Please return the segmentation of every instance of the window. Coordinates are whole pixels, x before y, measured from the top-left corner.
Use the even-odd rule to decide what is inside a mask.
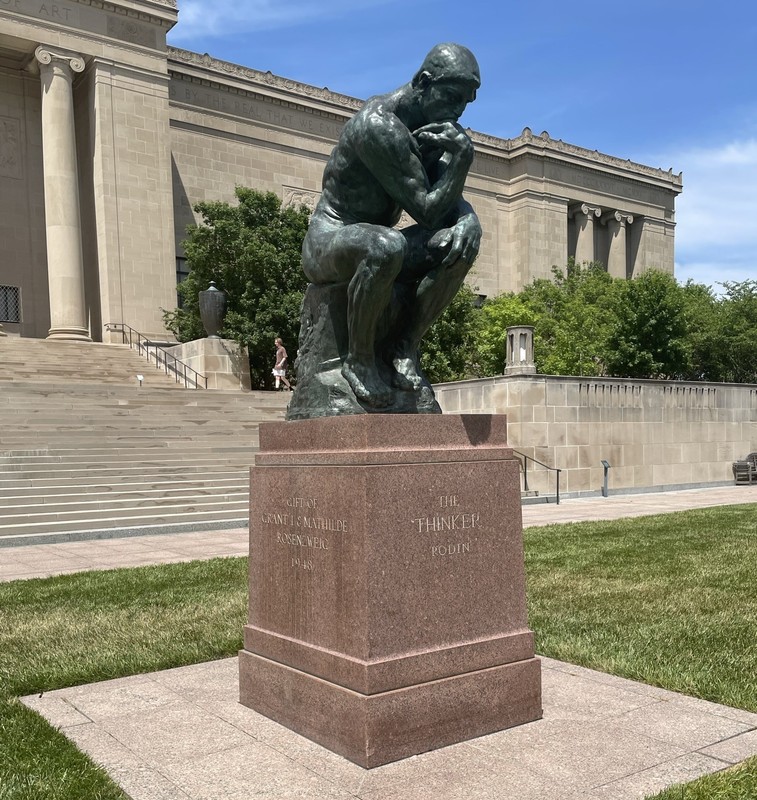
[[[176,278],[177,286],[183,282],[188,277],[190,270],[187,264],[187,259],[183,257],[176,257]],[[177,308],[183,308],[183,301],[181,295],[177,294]]]
[[[21,315],[20,292],[19,287],[0,285],[0,322],[21,323]]]

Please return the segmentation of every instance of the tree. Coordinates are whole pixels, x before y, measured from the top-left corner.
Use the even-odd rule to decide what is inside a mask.
[[[527,303],[520,294],[508,292],[491,299],[487,299],[482,307],[478,348],[478,359],[482,375],[498,375],[504,372],[506,357],[506,332],[508,327],[519,325],[536,325],[538,315]]]
[[[576,264],[573,259],[569,259],[565,272],[553,267],[554,281],[540,279],[525,287],[522,293],[524,300],[536,315],[534,352],[537,369],[544,374],[597,376],[607,374],[607,343],[616,312],[616,282],[599,263]]]
[[[478,376],[482,374],[477,360],[481,313],[476,306],[477,294],[467,285],[463,285],[437,321],[431,327],[421,343],[421,365],[430,382],[437,383],[459,380]]]
[[[722,303],[714,294],[710,287],[689,280],[682,288],[683,310],[687,332],[685,341],[688,366],[681,376],[685,380],[722,381],[725,373],[722,355]]]
[[[540,373],[562,375],[606,375],[606,346],[612,324],[615,318],[614,281],[599,264],[577,265],[571,258],[564,272],[553,267],[554,280],[538,279],[528,285],[519,294],[506,293],[486,302],[483,309],[480,356],[484,374],[503,374],[506,354],[506,329],[509,325],[534,325],[535,361]]]
[[[199,314],[198,292],[207,288],[211,280],[228,295],[228,310],[221,335],[234,340],[248,348],[253,389],[272,386],[271,371],[274,353],[273,339],[278,335],[283,339],[293,362],[298,337],[300,307],[307,281],[301,269],[301,248],[310,214],[305,207],[283,209],[277,195],[237,186],[235,193],[238,202],[234,205],[224,202],[199,203],[194,208],[203,218],[199,225],[190,226],[184,248],[190,272],[179,288],[183,308],[163,313],[166,326],[182,342],[205,336]]]
[[[607,357],[608,373],[613,376],[637,378],[679,378],[689,371],[689,347],[687,343],[687,327],[684,292],[672,275],[658,270],[648,270],[632,280],[617,282],[618,302],[616,318],[608,342]]]
[[[719,340],[713,343],[712,348],[722,366],[722,380],[736,382],[757,383],[757,279],[738,282],[726,281],[722,285],[726,291],[721,301]]]

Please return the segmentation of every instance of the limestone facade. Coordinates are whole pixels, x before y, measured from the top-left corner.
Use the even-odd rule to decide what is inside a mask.
[[[603,477],[602,459],[610,462],[609,489],[666,488],[732,482],[731,464],[757,449],[757,389],[755,385],[600,378],[557,377],[540,375],[515,375],[445,384],[434,388],[444,413],[504,413],[508,415],[508,443],[522,454],[561,471],[561,490],[573,494],[598,493]],[[529,463],[529,488],[553,494],[555,474]]]
[[[203,200],[231,200],[237,184],[277,193],[285,203],[316,203],[324,165],[344,123],[360,104],[360,100],[165,45],[167,33],[177,20],[176,0],[0,0],[0,225],[4,257],[0,263],[0,292],[20,299],[18,318],[0,319],[9,335],[103,339],[105,323],[123,322],[149,336],[165,338],[161,310],[175,307],[177,265],[187,224],[196,220],[192,205]],[[630,277],[651,266],[673,272],[675,198],[682,188],[681,176],[578,147],[526,129],[512,140],[472,132],[477,153],[466,190],[485,227],[482,252],[470,281],[487,297],[520,287],[537,277],[550,277],[552,265],[564,266],[569,256],[603,262],[614,275]]]

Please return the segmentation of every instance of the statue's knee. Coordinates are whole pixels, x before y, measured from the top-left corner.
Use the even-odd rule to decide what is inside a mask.
[[[375,258],[383,264],[396,264],[398,269],[402,266],[407,249],[407,243],[404,236],[394,229],[387,229],[377,235],[373,243],[373,254]]]

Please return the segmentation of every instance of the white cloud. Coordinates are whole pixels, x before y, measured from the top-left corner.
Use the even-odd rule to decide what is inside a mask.
[[[169,35],[169,39],[176,44],[190,42],[197,39],[232,37],[244,33],[250,33],[283,28],[318,18],[338,16],[343,13],[354,14],[355,0],[275,0],[214,0],[182,0],[179,7],[179,22]],[[361,0],[361,8],[384,5],[396,0]]]
[[[670,153],[649,163],[674,163],[676,170],[683,169],[683,191],[676,203],[676,275],[681,282],[690,279],[710,285],[727,280],[757,279],[757,138],[730,141],[711,148],[696,148]]]

